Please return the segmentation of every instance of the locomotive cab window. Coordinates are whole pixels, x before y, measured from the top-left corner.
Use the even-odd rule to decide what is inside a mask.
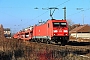
[[[55,22],[53,23],[53,27],[57,27],[61,25],[59,24],[61,23]]]
[[[53,27],[60,27],[58,26],[66,27],[66,22],[54,22],[53,25]]]
[[[67,23],[64,22],[60,23],[60,26],[66,26],[66,24]]]

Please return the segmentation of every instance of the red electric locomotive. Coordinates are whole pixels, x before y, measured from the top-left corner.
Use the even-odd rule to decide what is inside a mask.
[[[60,43],[64,45],[68,42],[69,38],[68,25],[66,20],[49,20],[45,23],[40,25],[35,25],[33,29],[33,35],[32,39],[38,42],[47,42],[48,43],[53,42],[57,43],[60,42],[62,42]]]

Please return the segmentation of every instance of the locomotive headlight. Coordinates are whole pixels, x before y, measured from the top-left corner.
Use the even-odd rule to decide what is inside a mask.
[[[68,32],[68,30],[64,30],[64,32]]]
[[[67,35],[66,33],[65,35]]]
[[[55,33],[54,35],[56,35]]]
[[[54,30],[53,32],[58,32],[58,30]]]

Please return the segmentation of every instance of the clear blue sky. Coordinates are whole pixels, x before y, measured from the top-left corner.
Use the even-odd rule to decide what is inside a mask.
[[[59,10],[56,10],[53,16],[55,19],[63,19],[63,14],[64,16],[63,10],[62,8],[66,6],[67,10],[67,19],[71,20],[75,23],[78,24],[78,23],[82,24],[83,15],[82,17],[83,13],[84,14],[84,23],[86,24],[90,24],[90,0],[0,0],[0,24],[3,24],[4,28],[11,28],[13,32],[15,32],[27,27],[31,25],[37,24],[39,20],[47,21],[45,20],[50,19],[49,12],[49,10],[42,10],[42,8],[55,7],[59,8]],[[81,9],[85,11],[83,12],[81,10],[77,10],[77,8],[82,8],[84,9]],[[33,9],[36,8],[36,7],[40,8],[36,10],[37,9]]]

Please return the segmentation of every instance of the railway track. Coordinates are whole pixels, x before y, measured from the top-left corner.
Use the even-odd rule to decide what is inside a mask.
[[[57,44],[49,44],[41,43],[31,42],[25,41],[26,46],[34,46],[38,47],[36,46],[51,48],[49,49],[56,50],[61,50],[74,51],[90,51],[90,45],[88,45],[82,46],[84,45],[80,46],[82,45],[78,46],[80,45],[74,46],[69,44],[64,46],[61,46]],[[74,44],[75,44],[75,43],[74,42]],[[78,44],[79,44],[79,43],[78,42]]]
[[[27,46],[29,50],[29,48],[34,49],[32,48],[39,49],[45,49],[57,51],[63,51],[74,52],[78,52],[76,51],[80,52],[83,52],[90,53],[90,45],[88,45],[89,43],[86,45],[73,45],[76,44],[81,44],[79,43],[73,43],[75,44],[71,43],[64,46],[62,46],[55,44],[51,44],[39,43],[35,42],[25,41],[14,39],[8,39],[5,41],[3,41],[5,45],[7,47],[7,46],[10,47],[11,46],[10,50],[11,49],[17,49],[17,48],[21,49],[25,49]],[[5,44],[6,43],[8,42],[8,44]],[[5,49],[8,50],[6,47]],[[9,42],[10,42],[10,43],[9,44]]]

